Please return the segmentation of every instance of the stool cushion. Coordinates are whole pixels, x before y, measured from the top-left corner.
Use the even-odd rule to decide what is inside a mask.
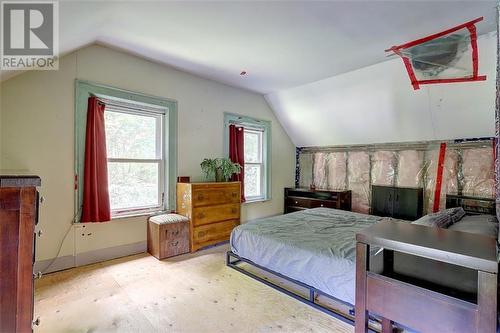
[[[190,220],[186,217],[178,214],[163,214],[159,215],[153,216],[149,218],[149,221],[160,225],[174,223],[184,222],[188,222]]]

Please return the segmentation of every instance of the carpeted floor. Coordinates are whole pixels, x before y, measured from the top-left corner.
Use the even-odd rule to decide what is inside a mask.
[[[329,316],[225,266],[226,245],[199,252],[160,261],[146,254],[132,256],[46,275],[36,283],[35,302],[35,315],[40,317],[41,323],[35,332],[182,332],[193,333],[238,332],[353,332],[353,327]]]

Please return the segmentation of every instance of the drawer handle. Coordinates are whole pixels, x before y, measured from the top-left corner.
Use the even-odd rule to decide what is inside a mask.
[[[179,241],[174,242],[176,243],[172,242],[172,244],[171,242],[172,246],[177,246],[179,243]]]
[[[323,207],[325,205],[321,204],[320,203],[320,207]]]
[[[199,200],[203,200],[204,198],[205,197],[201,194],[198,194],[197,199]]]
[[[295,201],[296,206],[299,202],[297,201]]]
[[[198,218],[203,219],[205,216],[205,214],[203,213],[199,213],[198,216]]]
[[[236,208],[232,208],[231,211],[232,214],[235,214],[237,212]]]
[[[202,237],[205,236],[206,233],[204,232],[198,232],[198,237]]]
[[[233,198],[237,197],[238,193],[236,192],[232,192],[232,196]]]

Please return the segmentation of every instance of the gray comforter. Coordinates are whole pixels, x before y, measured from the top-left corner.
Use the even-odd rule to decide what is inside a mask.
[[[230,242],[232,252],[257,264],[314,287],[325,293],[350,304],[354,304],[355,286],[355,234],[359,231],[386,218],[326,208],[316,208],[289,214],[261,219],[241,225],[233,230]],[[375,254],[378,248],[371,248],[371,255]]]

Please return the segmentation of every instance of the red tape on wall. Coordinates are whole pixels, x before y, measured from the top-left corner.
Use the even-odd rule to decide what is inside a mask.
[[[441,143],[440,148],[437,169],[436,182],[434,196],[433,208],[433,212],[435,212],[439,211],[441,193],[442,183],[444,164],[445,160],[446,148],[446,143]]]

